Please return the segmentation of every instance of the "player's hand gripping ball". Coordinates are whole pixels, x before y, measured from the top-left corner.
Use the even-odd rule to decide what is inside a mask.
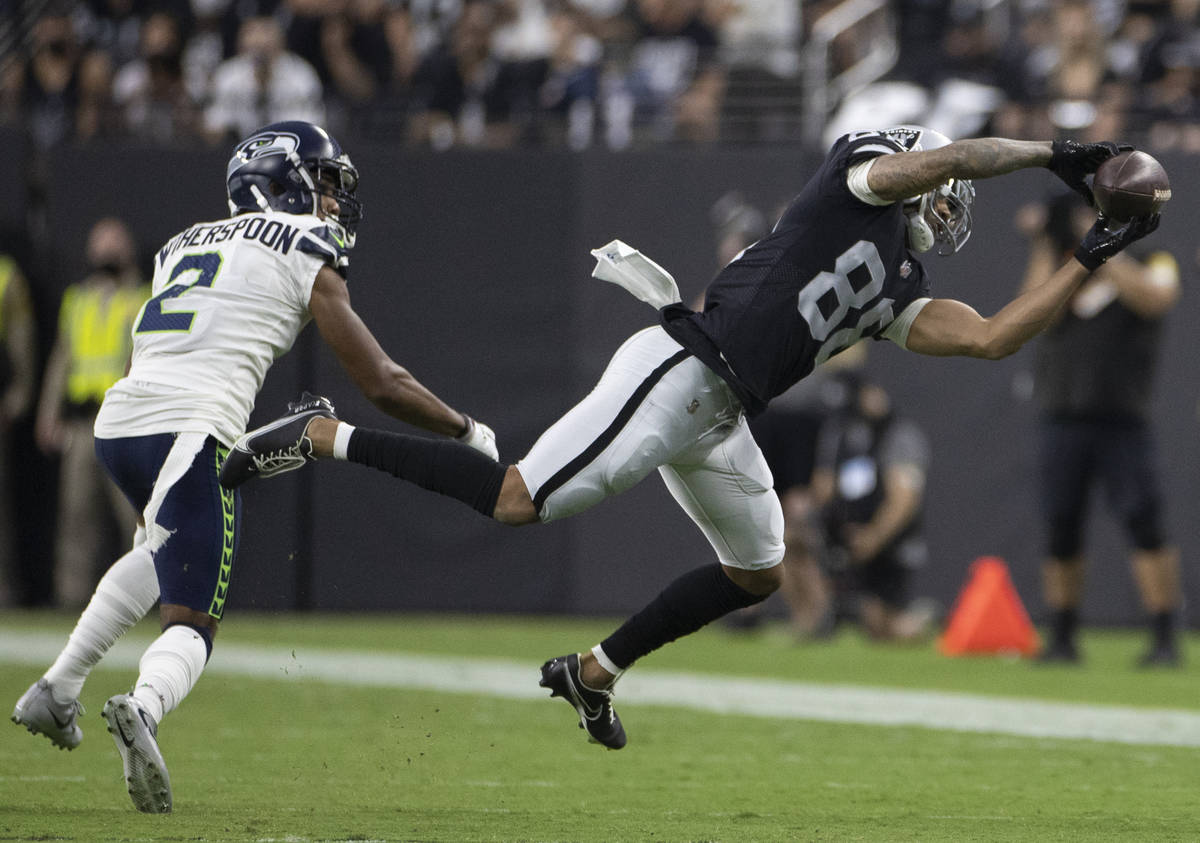
[[[1123,222],[1136,217],[1143,217],[1159,212],[1161,208],[1171,197],[1171,189],[1166,171],[1156,159],[1147,153],[1135,150],[1121,153],[1103,162],[1096,171],[1093,183],[1093,191],[1097,208],[1106,216],[1118,222]]]

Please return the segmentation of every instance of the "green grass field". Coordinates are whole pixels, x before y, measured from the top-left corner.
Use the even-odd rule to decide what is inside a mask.
[[[0,732],[0,841],[829,841],[1192,841],[1200,839],[1195,787],[1200,771],[1200,748],[761,717],[617,700],[631,743],[616,753],[587,743],[565,704],[536,695],[537,666],[547,657],[591,645],[613,627],[606,620],[324,615],[232,616],[224,626],[211,667],[184,705],[161,726],[160,741],[173,781],[175,813],[164,816],[140,816],[124,794],[119,758],[98,714],[106,698],[132,682],[134,668],[98,668],[85,688],[84,743],[69,754],[9,723]],[[1200,713],[1197,669],[1143,672],[1130,667],[1143,642],[1141,632],[1092,632],[1083,639],[1088,662],[1080,668],[1043,667],[1006,659],[945,659],[932,649],[877,648],[846,632],[829,644],[796,646],[780,632],[745,635],[712,627],[644,659],[635,672],[669,676],[680,672],[958,693]],[[333,651],[353,674],[352,653],[482,659],[527,666],[531,695],[526,699],[337,681],[336,676],[306,676],[307,664]],[[65,638],[74,618],[62,614],[6,613],[0,620],[0,687],[7,707],[46,666],[40,658],[12,655],[5,644],[47,632]],[[290,653],[252,678],[221,665],[221,646]],[[143,624],[130,637],[144,644],[156,630]]]

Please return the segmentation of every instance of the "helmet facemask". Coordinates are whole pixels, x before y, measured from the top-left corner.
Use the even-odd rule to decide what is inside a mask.
[[[905,203],[905,212],[908,222],[909,245],[914,251],[925,252],[937,245],[937,255],[948,256],[960,250],[970,237],[973,223],[972,210],[975,193],[971,180],[952,179],[914,200]]]
[[[342,230],[348,248],[353,247],[356,236],[356,228],[362,217],[362,204],[355,196],[358,185],[358,172],[345,153],[335,159],[322,159],[306,162],[302,172],[308,176],[314,196],[314,209],[320,209],[320,196],[329,196],[337,202],[339,210],[336,219],[337,226]]]
[[[903,210],[907,223],[908,245],[913,252],[924,253],[937,246],[937,255],[946,256],[956,253],[969,239],[972,228],[972,205],[976,194],[971,180],[951,179],[932,190],[903,202]],[[937,131],[921,126],[910,125],[901,127],[909,141],[906,147],[913,151],[938,149],[951,143],[950,138]]]

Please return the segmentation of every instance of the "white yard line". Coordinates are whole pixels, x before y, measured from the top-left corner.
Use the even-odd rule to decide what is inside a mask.
[[[619,684],[617,703],[666,706],[740,715],[878,725],[895,725],[1049,738],[1083,739],[1134,744],[1200,747],[1200,712],[1062,703],[957,693],[917,691],[646,670],[630,672]],[[396,687],[523,699],[546,698],[547,691],[538,687],[538,664],[440,655],[261,647],[224,642],[216,648],[208,670],[215,673],[289,681],[318,681],[352,685]],[[46,667],[54,659],[66,639],[62,635],[0,631],[0,662]],[[121,641],[104,659],[105,666],[135,669],[145,642]]]

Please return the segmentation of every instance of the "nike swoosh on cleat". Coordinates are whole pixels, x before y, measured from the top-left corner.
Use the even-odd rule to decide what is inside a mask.
[[[567,681],[570,683],[573,695],[583,710],[581,713],[589,720],[593,720],[599,717],[603,710],[603,705],[593,708],[588,704],[568,671],[566,674]]]
[[[117,720],[117,730],[122,740],[127,748],[131,748],[135,741],[131,738],[126,736],[124,725],[121,720],[118,713]]]
[[[59,729],[67,729],[70,724],[70,716],[64,721],[59,719],[54,711],[50,711],[52,719]]]

